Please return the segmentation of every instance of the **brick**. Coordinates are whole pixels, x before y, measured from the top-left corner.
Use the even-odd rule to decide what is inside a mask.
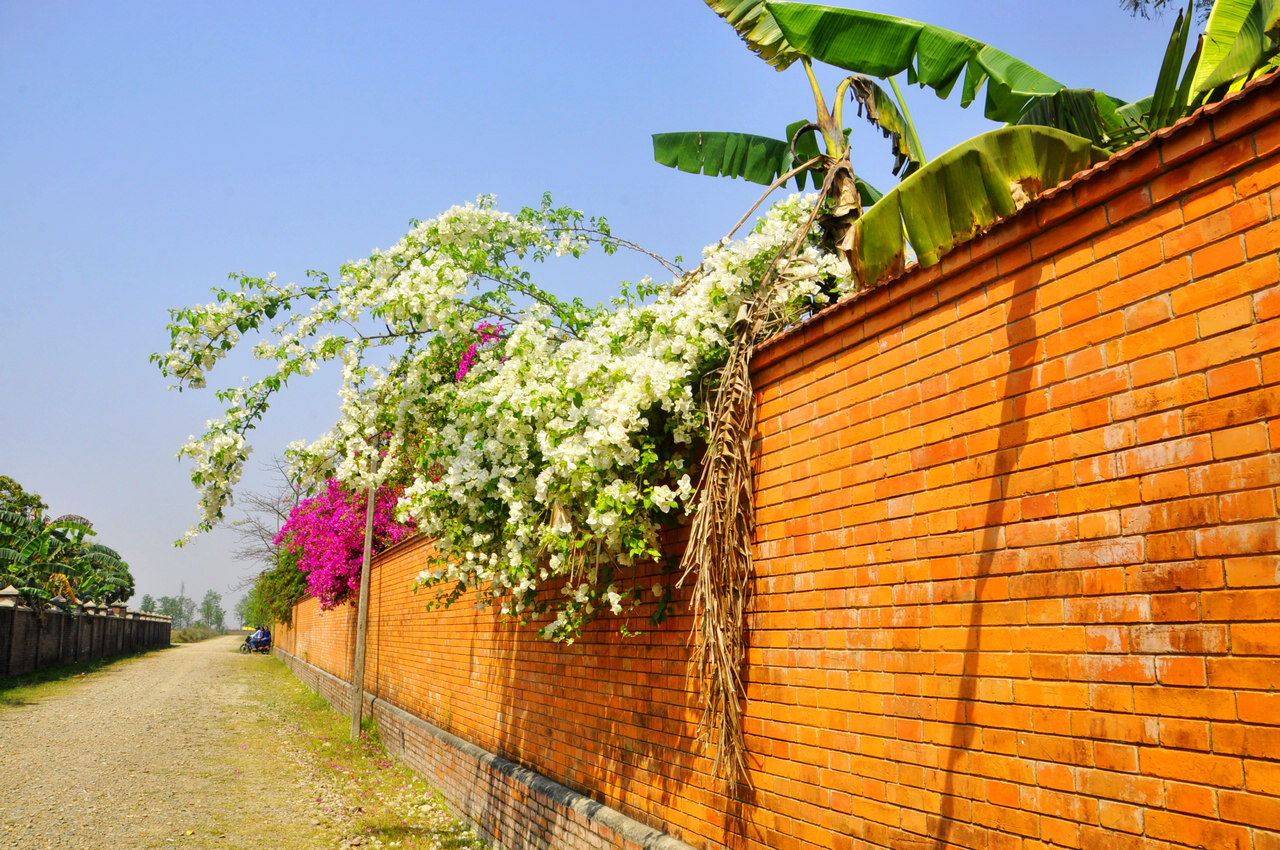
[[[1262,658],[1217,657],[1206,660],[1209,686],[1247,690],[1267,690],[1275,685],[1280,668],[1280,659]]]
[[[1275,522],[1261,522],[1199,529],[1196,533],[1196,550],[1198,556],[1235,555],[1280,551],[1280,529]]]
[[[1202,339],[1221,334],[1231,330],[1247,326],[1254,321],[1252,297],[1245,296],[1231,301],[1202,309],[1197,314],[1199,332]]]
[[[1181,378],[1119,394],[1111,399],[1113,420],[1118,421],[1185,406],[1208,398],[1204,378],[1198,374]],[[1170,359],[1165,362],[1171,365],[1172,355],[1165,355]]]
[[[1172,353],[1167,352],[1149,357],[1130,364],[1130,380],[1133,387],[1138,388],[1172,381],[1177,376],[1176,365],[1176,359]]]
[[[1192,275],[1196,278],[1202,278],[1242,264],[1245,258],[1244,240],[1240,237],[1230,237],[1195,251],[1191,255]]]
[[[1275,328],[1269,323],[1248,327],[1229,333],[1221,334],[1194,344],[1182,347],[1176,354],[1179,371],[1183,374],[1206,370],[1241,359],[1254,357],[1257,353],[1277,347]]]
[[[1155,531],[1164,531],[1180,528],[1188,528],[1211,524],[1217,521],[1217,499],[1211,496],[1162,502],[1126,508],[1121,511],[1121,528],[1125,534],[1137,534]]]
[[[1149,621],[1152,616],[1151,600],[1144,596],[1129,595],[1098,598],[1064,600],[1064,614],[1068,623],[1132,623]]]
[[[1212,720],[1235,720],[1235,695],[1230,691],[1158,686],[1135,686],[1133,690],[1134,710],[1142,714]],[[1167,765],[1175,753],[1169,750],[1167,756],[1161,756],[1162,763]],[[1171,767],[1167,774],[1174,779],[1183,777]]]
[[[1255,793],[1267,794],[1276,797],[1280,797],[1280,764],[1273,761],[1258,761],[1244,760],[1245,786],[1248,791]]]
[[[1220,462],[1190,470],[1188,480],[1190,492],[1195,494],[1232,492],[1280,484],[1280,457],[1272,456],[1251,457]]]
[[[1216,820],[1217,811],[1215,794],[1212,788],[1203,785],[1169,781],[1165,785],[1165,806],[1170,810]]]
[[[1253,389],[1262,385],[1262,362],[1257,360],[1247,360],[1210,370],[1206,376],[1210,398],[1216,398],[1242,392],[1248,389]]]
[[[1200,434],[1194,436],[1138,447],[1117,453],[1117,466],[1119,475],[1140,475],[1173,467],[1190,466],[1207,463],[1212,460],[1212,444],[1208,435]]]
[[[1217,431],[1212,434],[1214,460],[1223,460],[1266,452],[1269,446],[1269,438],[1267,425],[1261,422]]]
[[[1207,682],[1206,660],[1199,658],[1172,657],[1155,659],[1156,677],[1161,685],[1195,687],[1204,687]]]
[[[1055,385],[1050,390],[1050,402],[1055,407],[1065,407],[1077,404],[1090,399],[1115,395],[1129,389],[1128,369],[1124,368],[1114,368]]]
[[[1126,568],[1126,587],[1131,592],[1165,592],[1224,587],[1224,572],[1221,562],[1212,560],[1180,561],[1139,564]]]
[[[1280,316],[1280,287],[1272,287],[1264,291],[1258,293],[1253,296],[1253,310],[1257,321],[1266,321]]]
[[[1221,816],[1225,820],[1271,830],[1280,830],[1280,801],[1274,797],[1238,792],[1223,791],[1218,796],[1218,800]]]
[[[1198,331],[1194,316],[1184,316],[1150,328],[1127,334],[1107,346],[1108,362],[1114,363],[1129,362],[1145,358],[1157,353],[1169,351],[1178,351],[1181,347],[1197,338]]]
[[[1185,196],[1181,200],[1184,221],[1193,221],[1213,212],[1230,207],[1236,200],[1236,190],[1235,183],[1230,177],[1224,179]]]
[[[1247,692],[1236,695],[1240,721],[1249,723],[1273,725],[1280,724],[1280,694]]]
[[[1257,556],[1224,559],[1224,563],[1228,587],[1263,587],[1280,584],[1280,556]]]
[[[1203,613],[1205,621],[1219,622],[1263,620],[1275,619],[1275,612],[1280,610],[1280,589],[1265,588],[1263,589],[1235,589],[1203,593],[1202,599]]]
[[[1188,720],[1164,717],[1158,720],[1159,735],[1158,742],[1163,747],[1175,749],[1187,749],[1205,751],[1210,750],[1210,723],[1198,720]]]
[[[1228,627],[1224,625],[1167,626],[1149,625],[1130,628],[1133,651],[1140,653],[1165,654],[1191,654],[1200,655],[1226,652],[1228,648]]]
[[[1191,433],[1222,429],[1243,423],[1270,419],[1280,416],[1280,387],[1268,387],[1238,394],[1229,397],[1191,406],[1184,411],[1186,430]]]
[[[1159,748],[1145,748],[1140,752],[1141,769],[1143,774],[1228,788],[1239,788],[1243,786],[1243,767],[1240,759],[1185,751],[1176,751]]]
[[[1099,802],[1099,825],[1106,829],[1141,835],[1144,829],[1144,811],[1141,807],[1113,801],[1104,800]]]
[[[1274,258],[1268,258],[1251,261],[1238,268],[1174,289],[1170,294],[1170,302],[1174,315],[1181,316],[1194,314],[1208,307],[1226,302],[1243,295],[1253,294],[1275,285],[1277,278],[1277,271]]]
[[[1183,436],[1182,418],[1181,411],[1164,411],[1141,419],[1136,423],[1136,442],[1141,443],[1154,443]]]
[[[1092,656],[1084,655],[1071,658],[1069,667],[1072,680],[1084,680],[1092,682],[1150,683],[1156,682],[1155,659],[1136,656]]]
[[[1205,850],[1251,850],[1251,843],[1248,831],[1242,827],[1174,813],[1148,810],[1146,819],[1147,835],[1153,838],[1176,842],[1179,846],[1188,846]]]

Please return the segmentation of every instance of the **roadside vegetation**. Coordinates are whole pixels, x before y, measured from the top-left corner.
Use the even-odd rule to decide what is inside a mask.
[[[175,644],[191,643],[205,640],[225,634],[224,630],[211,628],[201,622],[191,626],[171,632],[171,642]]]
[[[29,673],[0,680],[0,707],[28,705],[56,696],[77,685],[89,677],[140,658],[148,653],[139,653],[134,655],[85,661],[45,668]]]
[[[299,760],[316,781],[315,799],[321,820],[332,823],[348,836],[342,846],[419,848],[434,850],[478,850],[489,847],[449,811],[441,795],[410,769],[392,759],[381,746],[373,718],[366,719],[360,738],[353,743],[348,736],[348,718],[337,713],[323,698],[300,683],[282,662],[274,658],[248,657],[245,663],[257,665],[260,686],[254,689],[265,713],[276,717],[288,743],[295,747]]]
[[[48,507],[37,493],[29,493],[14,479],[0,474],[0,588],[11,586],[16,590],[23,605],[35,607],[53,606],[61,607],[92,602],[101,605],[128,600],[134,592],[134,581],[127,564],[116,550],[88,540],[96,535],[91,521],[81,516],[69,514],[51,518],[46,515]]]

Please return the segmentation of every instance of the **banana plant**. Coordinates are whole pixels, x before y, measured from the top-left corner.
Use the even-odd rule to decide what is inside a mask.
[[[49,522],[0,509],[0,583],[13,585],[19,592],[24,604],[38,606],[47,603],[57,595],[72,591],[71,599],[109,602],[128,598],[133,592],[133,581],[127,565],[114,550],[99,544],[85,542],[94,533],[89,522],[81,517],[65,516]]]
[[[1280,49],[1280,0],[1218,0],[1211,9],[1198,58],[1189,65],[1194,71],[1190,87],[1193,99],[1187,105],[1194,106],[1211,101],[1241,87],[1251,79],[1277,67],[1277,53]]]
[[[889,15],[781,0],[705,0],[763,60],[782,71],[798,61],[805,68],[819,116],[815,124],[796,123],[788,127],[786,141],[731,133],[671,133],[654,135],[655,159],[686,171],[745,178],[768,186],[796,172],[797,187],[802,188],[806,169],[827,177],[824,186],[831,207],[820,221],[833,245],[845,253],[861,286],[872,285],[903,264],[902,240],[891,233],[870,233],[900,215],[927,219],[912,227],[903,218],[907,240],[923,266],[936,262],[943,250],[1008,214],[1008,203],[990,206],[982,186],[1015,186],[1011,198],[1032,184],[1047,188],[1069,175],[1068,165],[1086,166],[1143,138],[1280,64],[1280,0],[1218,0],[1211,10],[1204,35],[1183,68],[1194,15],[1192,3],[1176,20],[1152,96],[1130,103],[1094,90],[1068,87],[1031,66],[991,46],[939,27]],[[919,191],[890,192],[896,212],[882,211],[879,225],[855,236],[855,223],[864,208],[884,201],[854,174],[840,108],[847,94],[893,142],[896,173],[908,181],[919,169],[961,170],[915,182],[951,186],[947,215],[959,225],[950,236],[938,225],[942,209],[904,202]],[[985,159],[997,149],[1008,150],[1011,136],[1003,135],[995,146],[970,140],[928,164],[895,77],[905,73],[907,83],[929,88],[945,99],[959,87],[961,107],[972,105],[985,87],[984,116],[1019,128],[1021,153],[1016,172],[1001,174],[1009,162]],[[815,60],[855,73],[837,87],[835,104],[828,109],[811,67]],[[1051,127],[1089,140],[1092,148],[1085,157],[1081,145],[1037,128]],[[827,150],[820,155],[814,140],[803,135],[812,127],[821,132]],[[866,75],[889,81],[894,98]],[[1044,163],[1043,174],[1026,171],[1032,162]],[[965,183],[976,189],[966,210]],[[851,183],[859,188],[856,205],[847,186]]]
[[[863,286],[876,282],[882,270],[897,265],[896,259],[867,255],[873,246],[893,243],[892,239],[864,238],[856,251],[854,225],[865,209],[881,202],[880,195],[855,176],[843,111],[847,99],[892,141],[896,174],[908,179],[923,167],[967,167],[973,156],[949,156],[941,166],[930,166],[895,77],[905,72],[907,83],[927,86],[946,98],[960,85],[962,107],[973,103],[985,86],[985,115],[1000,122],[1015,122],[1034,109],[1076,118],[1075,125],[1094,144],[1108,145],[1126,122],[1114,114],[1121,101],[1091,92],[1075,93],[1035,68],[991,46],[941,28],[906,19],[862,11],[771,0],[706,0],[709,6],[734,27],[751,49],[780,71],[798,62],[806,72],[817,113],[816,121],[788,126],[785,140],[729,133],[671,133],[654,135],[655,158],[661,163],[691,172],[738,177],[768,185],[795,174],[801,189],[806,169],[823,178],[824,209],[819,221],[831,246],[845,255]],[[829,107],[812,69],[814,60],[855,72],[837,85],[833,103]],[[1048,185],[1047,177],[1018,173],[1003,182]],[[919,257],[934,257],[939,245],[915,245]],[[1027,129],[1028,144],[1037,145],[1043,133]],[[1062,150],[1060,140],[1055,137],[1046,150]],[[892,95],[870,78],[887,80]],[[814,135],[821,135],[825,149],[819,153]],[[1062,163],[1052,162],[1049,169],[1062,172]],[[868,259],[872,277],[862,273]],[[990,146],[972,148],[981,156]]]
[[[1174,26],[1153,94],[1120,108],[1117,112],[1145,135],[1174,123],[1200,107],[1238,89],[1257,76],[1274,70],[1280,62],[1280,0],[1219,0],[1211,8],[1206,27],[1185,67],[1182,62],[1189,39],[1194,3],[1190,3],[1185,14],[1180,12]]]

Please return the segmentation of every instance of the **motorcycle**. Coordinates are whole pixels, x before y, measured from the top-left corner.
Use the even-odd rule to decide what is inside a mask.
[[[272,647],[272,643],[270,639],[260,645],[255,646],[252,642],[252,635],[248,635],[238,649],[241,654],[248,654],[252,652],[257,652],[265,654],[270,654]]]

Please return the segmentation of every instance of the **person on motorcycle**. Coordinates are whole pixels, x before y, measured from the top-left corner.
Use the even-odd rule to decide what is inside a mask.
[[[260,648],[265,645],[269,639],[269,633],[264,626],[259,625],[250,638],[250,643],[255,649]]]

